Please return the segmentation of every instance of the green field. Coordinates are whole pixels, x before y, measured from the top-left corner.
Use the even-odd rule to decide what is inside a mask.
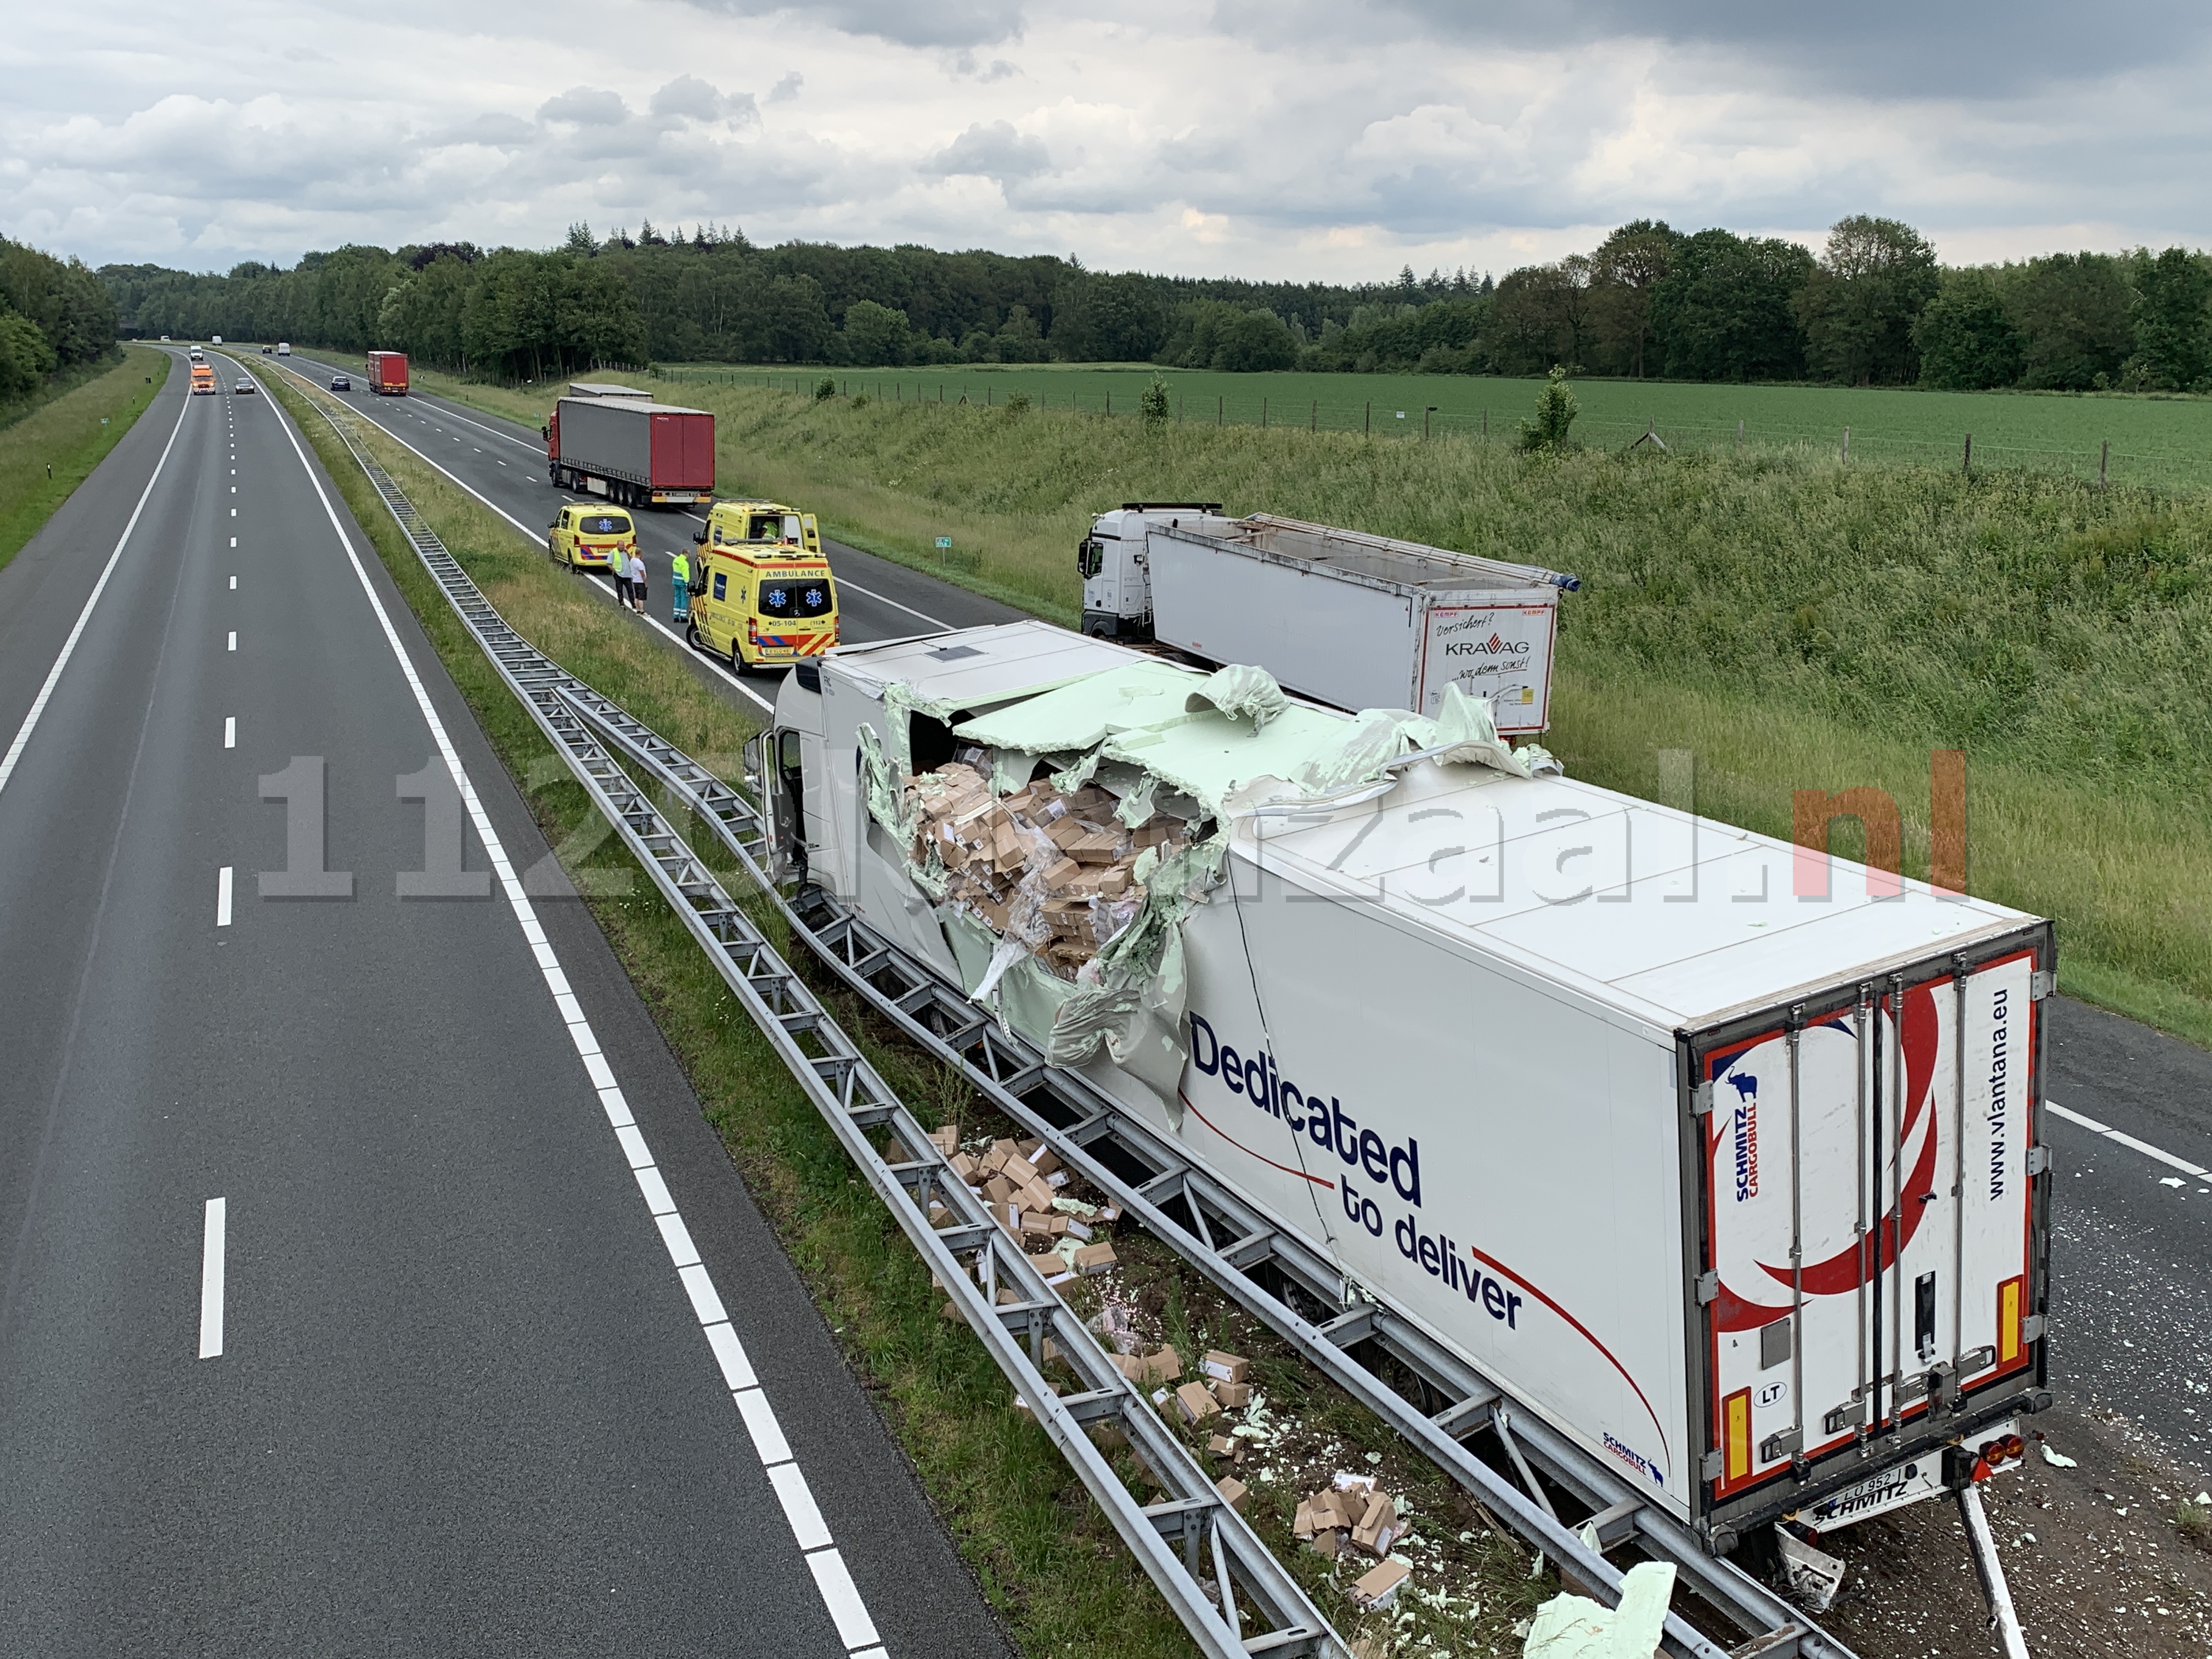
[[[817,510],[830,534],[1071,623],[1079,603],[1073,551],[1096,512],[1127,499],[1210,500],[1577,572],[1584,586],[1564,605],[1553,745],[1576,775],[1647,798],[1659,787],[1657,750],[1689,750],[1698,758],[1698,809],[1714,817],[1787,837],[1794,790],[1877,785],[1902,806],[1911,872],[1926,873],[1929,750],[1960,747],[1970,756],[1970,886],[1984,896],[2059,920],[2063,982],[2077,994],[2212,1044],[2212,504],[2199,497],[2017,471],[1957,471],[1857,457],[1847,467],[1819,448],[1520,456],[1502,442],[1372,442],[1339,434],[1190,425],[1148,432],[1139,421],[982,405],[969,404],[855,400],[695,381],[686,396],[717,414],[721,484]],[[542,395],[425,379],[483,405],[536,420]],[[2090,402],[1961,398],[2029,410],[2092,408]]]
[[[0,567],[4,567],[110,452],[162,386],[173,360],[168,355],[142,347],[125,350],[121,361],[78,376],[76,384],[52,397],[30,399],[27,410],[0,428]]]
[[[1977,466],[2044,470],[2094,479],[2109,442],[2111,479],[2177,489],[2212,488],[2212,398],[2115,394],[2075,395],[1579,380],[1573,386],[1582,412],[1574,435],[1591,447],[1621,448],[1651,428],[1670,448],[1732,448],[1739,440],[1748,448],[1798,447],[1838,455],[1848,427],[1851,457],[1960,467],[1969,433]],[[1160,370],[1185,424],[1261,424],[1419,438],[1426,431],[1504,442],[1533,403],[1540,382],[1495,377],[1224,373]],[[666,379],[811,390],[826,374],[873,398],[1000,403],[1018,391],[1041,406],[1130,416],[1155,371],[1147,365],[968,366],[948,369],[803,370],[675,365],[659,371]]]

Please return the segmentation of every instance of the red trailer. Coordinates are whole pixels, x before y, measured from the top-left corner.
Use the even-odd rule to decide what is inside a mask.
[[[400,351],[373,350],[368,353],[368,377],[370,391],[380,395],[406,395],[409,388],[409,371],[406,357]]]
[[[592,493],[625,505],[684,505],[712,501],[714,482],[714,416],[705,410],[658,404],[646,396],[580,396],[559,398],[546,428],[550,476],[556,487]]]

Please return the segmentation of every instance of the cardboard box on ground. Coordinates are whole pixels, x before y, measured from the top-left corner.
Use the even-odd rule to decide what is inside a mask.
[[[1144,894],[1133,878],[1136,861],[1148,848],[1165,855],[1188,843],[1189,825],[1160,812],[1133,830],[1116,817],[1120,799],[1092,781],[1069,793],[1039,778],[1000,799],[979,767],[982,751],[970,750],[969,757],[915,776],[909,788],[918,813],[915,860],[925,863],[933,851],[947,872],[947,899],[981,917],[995,934],[1019,939],[1059,977],[1069,980],[1133,919]]]

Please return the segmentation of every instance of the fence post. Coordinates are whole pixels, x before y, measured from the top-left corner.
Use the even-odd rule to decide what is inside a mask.
[[[1317,415],[1318,404],[1316,398],[1313,402],[1310,417],[1310,432],[1317,432]]]
[[[1224,424],[1224,398],[1218,394],[1217,402],[1217,427],[1219,428]]]
[[[1425,406],[1424,413],[1424,434],[1425,441],[1431,438],[1431,419],[1438,406]]]
[[[1487,434],[1487,410],[1486,407],[1482,410],[1481,420],[1481,434],[1483,439],[1486,443]]]
[[[1965,436],[1964,450],[1962,462],[1962,474],[1971,474],[1972,445],[1972,435],[1969,431]]]
[[[1371,435],[1371,399],[1365,404],[1363,424],[1363,435]]]
[[[1740,453],[1743,441],[1745,428],[1745,422],[1740,418],[1735,436],[1735,450]]]
[[[1110,389],[1104,393],[1104,416],[1110,417],[1111,414],[1111,398]]]
[[[2109,457],[2109,440],[2103,441],[2100,455],[2100,483],[2101,488],[2106,483]]]
[[[1848,464],[1849,457],[1850,429],[1847,426],[1843,429],[1841,455],[1840,459]]]
[[[1262,423],[1263,429],[1268,426],[1268,400],[1263,394],[1262,404]]]

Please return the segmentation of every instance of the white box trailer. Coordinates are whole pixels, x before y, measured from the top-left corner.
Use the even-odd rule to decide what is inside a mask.
[[[1308,763],[1372,741],[1377,724],[1293,702],[1262,729],[1192,696],[1206,676],[1036,622],[839,649],[785,684],[777,708],[775,833],[819,884],[971,994],[1044,1048],[1176,1138],[1213,1173],[1599,1457],[1610,1459],[1717,1551],[1785,1515],[1831,1526],[1932,1492],[1942,1459],[2002,1442],[2016,1413],[2045,1407],[2046,1160],[2040,1148],[2042,1021],[2056,948],[2049,922],[1565,778],[1462,763],[1480,744],[1405,751],[1347,785]],[[896,791],[959,753],[1007,785],[1066,765],[1200,817],[1219,860],[1178,891],[1162,867],[1149,872],[1166,943],[1133,982],[1065,982],[960,908],[907,839]]]
[[[1435,714],[1446,684],[1488,701],[1500,733],[1530,736],[1547,729],[1559,596],[1579,586],[1572,575],[1261,514],[1231,520],[1211,504],[1131,504],[1098,517],[1078,556],[1085,586],[1084,632],[1103,638],[1150,638],[1213,662],[1259,665],[1285,687],[1346,710],[1389,707]]]

